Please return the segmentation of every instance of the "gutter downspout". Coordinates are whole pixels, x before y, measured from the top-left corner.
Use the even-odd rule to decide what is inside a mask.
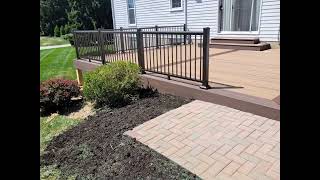
[[[115,16],[114,8],[114,4],[113,0],[111,0],[111,7],[112,13],[113,25],[113,29],[116,29],[116,25]]]
[[[186,28],[188,31],[187,20],[187,0],[183,1],[186,3],[184,3],[185,7],[185,22]]]

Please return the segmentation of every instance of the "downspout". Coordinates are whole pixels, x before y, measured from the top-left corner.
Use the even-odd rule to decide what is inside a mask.
[[[184,3],[185,7],[185,22],[186,28],[188,31],[187,20],[187,0],[183,1],[186,3]]]
[[[111,0],[111,7],[112,13],[113,25],[113,29],[116,29],[116,24],[115,16],[114,12],[115,14],[114,9],[114,4],[113,0]]]

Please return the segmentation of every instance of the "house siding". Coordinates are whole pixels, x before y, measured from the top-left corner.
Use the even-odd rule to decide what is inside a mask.
[[[218,10],[219,0],[194,0],[192,1],[188,1],[188,6],[187,15],[188,13],[187,21],[187,25],[189,30],[194,31],[202,31],[204,27],[210,27],[210,36],[212,37],[216,35],[217,34],[218,26]]]
[[[158,25],[160,26],[181,25],[185,23],[184,0],[182,2],[183,11],[170,11],[170,0],[159,0],[155,1],[145,0],[136,0],[136,26],[130,26],[128,23],[127,4],[127,0],[113,0],[114,6],[115,28],[125,27],[123,28],[134,27],[146,27]],[[190,31],[201,31],[205,27],[210,27],[210,34],[212,38],[220,34],[218,33],[219,13],[219,0],[192,0],[188,1],[187,20],[187,26]],[[280,0],[262,0],[261,5],[260,22],[258,34],[249,36],[255,36],[259,37],[261,41],[278,41],[278,36],[280,24]],[[247,35],[238,35],[242,37]]]
[[[125,0],[113,0],[114,6],[114,11],[113,11],[115,19],[115,27],[113,28],[117,29],[121,27],[128,27],[128,22],[127,5],[127,1]]]
[[[185,17],[184,10],[176,11],[171,11],[170,6],[170,0],[159,0],[155,1],[145,0],[136,0],[136,26],[130,26],[128,23],[127,4],[127,0],[114,0],[115,14],[116,24],[116,28],[122,27],[126,28],[131,27],[146,27],[158,25],[159,26],[182,25],[183,25],[185,21]],[[182,4],[183,10],[184,8],[184,4]]]
[[[280,26],[280,0],[262,0],[261,15],[260,20],[259,37],[261,41],[278,41],[278,37]]]

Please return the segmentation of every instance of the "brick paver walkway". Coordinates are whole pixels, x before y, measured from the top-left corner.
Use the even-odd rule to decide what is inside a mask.
[[[164,114],[143,124],[136,127],[132,130],[124,133],[134,138],[165,156],[204,179],[239,179],[243,180],[250,179],[280,179],[280,122],[227,107],[197,100]]]

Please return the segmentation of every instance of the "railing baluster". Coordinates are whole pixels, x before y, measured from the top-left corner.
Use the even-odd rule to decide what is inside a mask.
[[[194,77],[195,81],[197,78],[196,73],[197,75],[196,70],[196,66],[197,68],[196,64],[197,60],[197,55],[196,57],[197,52],[196,45],[197,35],[195,35],[195,41],[194,45],[195,49],[195,65],[194,69],[195,69]]]
[[[203,31],[203,64],[203,75],[202,86],[199,87],[206,89],[210,88],[209,85],[209,46],[210,32],[210,28],[204,28]]]
[[[142,73],[145,73],[144,58],[144,49],[143,38],[143,34],[140,28],[137,31],[137,37],[138,53],[138,62],[141,69]]]
[[[177,65],[178,60],[178,56],[177,47],[178,42],[177,33],[175,38],[176,40],[175,39],[176,43],[175,41],[176,45],[176,72],[175,72],[177,76],[178,74],[178,63]]]
[[[160,33],[160,67],[162,63],[161,49],[163,48],[161,47],[162,37]],[[163,73],[162,68],[161,66],[161,70],[160,68],[161,73]],[[158,68],[158,59],[157,61],[157,70]]]
[[[170,57],[169,55],[170,53],[170,47],[168,47],[168,54],[167,52],[168,56],[168,79],[170,79],[170,59],[169,61]],[[169,34],[167,34],[167,42],[169,38]]]
[[[174,62],[173,61],[174,54],[173,49],[174,49],[174,45],[173,42],[174,44],[173,34],[171,34],[171,49],[170,47],[171,51],[172,58],[171,59],[172,63],[171,64],[171,68],[172,72],[170,73],[174,74],[173,71]]]

